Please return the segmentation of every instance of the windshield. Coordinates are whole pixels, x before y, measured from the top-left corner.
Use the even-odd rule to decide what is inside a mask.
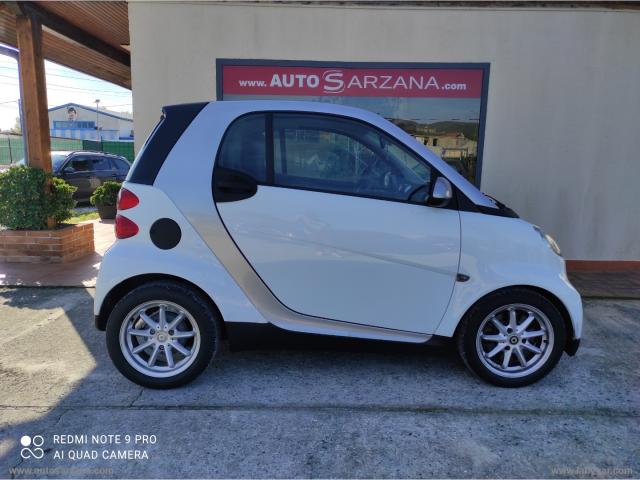
[[[68,153],[52,153],[51,156],[52,167],[52,171],[57,172],[63,164],[68,157]],[[22,158],[15,164],[20,165],[26,165],[25,158]]]
[[[51,157],[52,165],[52,170],[57,172],[60,168],[68,156],[67,154],[58,154],[52,153]]]

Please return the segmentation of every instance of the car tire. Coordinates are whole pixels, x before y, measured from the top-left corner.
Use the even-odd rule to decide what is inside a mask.
[[[157,389],[167,389],[182,386],[192,381],[203,372],[217,353],[221,328],[221,320],[208,301],[198,292],[181,283],[170,281],[154,281],[137,287],[118,301],[107,320],[106,339],[108,352],[117,369],[128,379],[142,386]]]
[[[523,288],[512,288],[498,291],[488,295],[476,303],[466,314],[461,322],[456,335],[457,345],[460,356],[468,368],[479,377],[495,385],[503,387],[520,387],[529,385],[541,379],[551,371],[559,360],[563,352],[567,332],[562,316],[557,307],[547,298],[534,290]]]

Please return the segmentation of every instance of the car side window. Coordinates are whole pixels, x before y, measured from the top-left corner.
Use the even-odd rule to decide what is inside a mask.
[[[96,171],[112,170],[113,169],[110,163],[108,158],[104,157],[97,156],[92,158],[91,159],[91,170]]]
[[[74,157],[68,164],[67,166],[71,166],[75,172],[88,172],[92,170],[92,166],[90,161],[91,160],[85,157]]]
[[[238,171],[251,176],[258,182],[266,182],[266,114],[251,114],[240,118],[233,123],[225,133],[216,164],[218,166]]]
[[[275,185],[395,200],[413,200],[412,193],[429,185],[431,178],[431,168],[415,154],[389,136],[368,125],[339,117],[319,114],[275,113],[273,117]]]
[[[118,158],[112,158],[111,160],[117,170],[124,171],[126,172],[129,168],[129,163],[125,160]]]

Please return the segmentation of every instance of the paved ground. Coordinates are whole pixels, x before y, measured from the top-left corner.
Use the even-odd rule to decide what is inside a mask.
[[[580,292],[583,297],[613,298],[640,299],[640,270],[613,271],[570,271],[569,274],[570,279],[575,288]]]
[[[259,351],[236,353],[222,352],[202,377],[188,387],[171,391],[152,391],[135,386],[116,373],[106,354],[103,334],[92,329],[92,289],[17,289],[0,290],[0,477],[10,476],[10,468],[58,468],[37,471],[36,476],[73,477],[455,477],[638,477],[640,470],[640,377],[638,366],[640,335],[640,301],[587,300],[584,347],[573,360],[565,356],[552,374],[532,387],[516,390],[500,389],[486,385],[468,374],[455,355],[446,350],[369,352],[365,351]],[[155,445],[100,445],[56,445],[54,434],[145,434],[158,436]],[[44,436],[44,459],[21,459],[18,441],[23,434]],[[144,451],[149,458],[140,460],[103,460],[103,451],[128,449]],[[79,455],[96,450],[99,459],[54,459],[55,451]]]
[[[93,220],[94,230],[95,254],[66,263],[36,264],[14,263],[0,263],[0,286],[75,286],[94,287],[102,256],[115,240],[114,220]]]

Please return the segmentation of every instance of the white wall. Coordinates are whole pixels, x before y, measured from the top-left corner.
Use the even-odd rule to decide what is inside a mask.
[[[636,148],[640,119],[640,12],[604,10],[548,9],[467,9],[264,6],[131,2],[129,6],[136,141],[139,146],[158,119],[162,105],[215,98],[215,58],[239,58],[360,61],[455,62],[491,62],[482,183],[482,189],[513,207],[524,218],[538,224],[557,238],[568,259],[640,260],[640,157]]]

